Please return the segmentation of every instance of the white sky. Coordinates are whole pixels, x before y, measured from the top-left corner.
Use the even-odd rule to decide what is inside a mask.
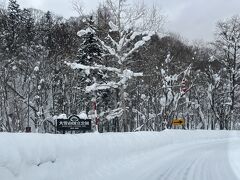
[[[230,17],[236,14],[240,14],[240,0],[145,0],[145,4],[151,5],[153,3],[157,4],[161,9],[163,13],[167,16],[167,20],[166,27],[170,31],[179,33],[184,37],[191,40],[198,39],[203,39],[206,41],[212,40],[216,23],[219,20]],[[72,7],[72,0],[18,0],[18,3],[23,7],[33,7],[39,9],[52,11],[59,15],[66,17],[68,17],[76,15]],[[99,2],[104,0],[81,0],[85,8],[89,11],[95,8]],[[1,1],[8,1],[6,0],[0,0]],[[135,1],[133,0],[127,0],[130,1]]]

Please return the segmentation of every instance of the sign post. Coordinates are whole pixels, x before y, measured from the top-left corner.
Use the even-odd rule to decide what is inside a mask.
[[[28,126],[26,128],[26,133],[31,133],[31,128],[32,127]]]
[[[185,120],[181,118],[177,118],[172,120],[172,125],[176,126],[180,126],[185,124]]]
[[[64,135],[66,131],[91,131],[91,119],[80,119],[78,116],[74,115],[73,115],[71,116],[67,119],[57,119],[57,131],[62,131]]]

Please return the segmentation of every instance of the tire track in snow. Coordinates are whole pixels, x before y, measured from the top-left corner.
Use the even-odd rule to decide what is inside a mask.
[[[176,158],[174,162],[169,161],[168,165],[172,167],[170,169],[164,176],[159,176],[159,180],[204,180],[227,180],[225,179],[237,180],[232,171],[230,165],[228,161],[227,153],[228,141],[225,140],[222,142],[213,143],[209,144],[209,143],[205,144],[195,145],[191,148],[187,149],[183,149],[181,152],[183,156]]]
[[[104,170],[102,167],[96,170],[100,175],[98,175],[98,180],[110,179],[119,180],[125,179],[138,180],[229,180],[237,180],[233,173],[229,164],[228,155],[227,157],[228,151],[229,139],[220,139],[222,140],[210,141],[208,140],[200,142],[192,143],[185,143],[171,144],[167,146],[157,146],[154,148],[144,152],[128,155],[125,156],[124,159],[120,158],[113,161],[109,164],[105,164]]]

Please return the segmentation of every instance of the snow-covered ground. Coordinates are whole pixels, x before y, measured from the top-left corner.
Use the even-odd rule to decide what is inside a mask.
[[[193,131],[167,130],[162,132],[111,133],[101,134],[93,133],[89,134],[71,135],[30,134],[16,134],[0,133],[0,180],[235,180],[240,179],[240,132],[234,131]]]

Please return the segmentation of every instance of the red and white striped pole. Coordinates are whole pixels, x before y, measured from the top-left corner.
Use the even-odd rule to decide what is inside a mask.
[[[185,79],[183,79],[181,83],[181,87],[180,91],[183,93],[186,93],[188,89],[186,86],[186,84],[187,80]]]
[[[98,130],[99,120],[97,112],[97,108],[96,97],[93,102],[93,106],[95,115],[95,122],[96,126],[95,124],[96,132],[98,132]]]

